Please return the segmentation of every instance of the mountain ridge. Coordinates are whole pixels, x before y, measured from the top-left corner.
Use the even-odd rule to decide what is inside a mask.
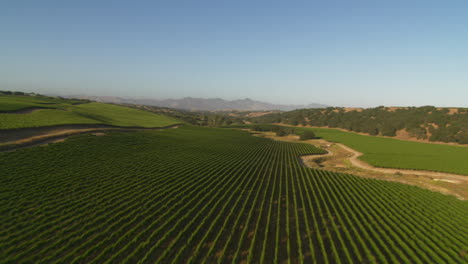
[[[68,96],[71,98],[87,99],[99,102],[114,103],[118,103],[137,104],[153,106],[165,107],[195,111],[212,111],[235,110],[257,111],[272,110],[289,111],[297,109],[310,108],[324,108],[329,106],[323,104],[313,103],[305,105],[277,104],[254,100],[249,98],[233,100],[227,100],[219,98],[200,98],[186,97],[179,99],[149,99],[127,98],[111,96],[86,96],[81,95],[77,96]]]

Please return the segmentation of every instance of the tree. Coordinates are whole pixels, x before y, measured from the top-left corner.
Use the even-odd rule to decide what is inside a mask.
[[[284,129],[280,129],[276,131],[276,135],[280,137],[288,135],[286,131]]]
[[[300,135],[300,140],[305,140],[312,139],[316,138],[316,136],[314,132],[309,130],[306,131]]]
[[[263,131],[261,127],[258,125],[254,125],[254,127],[253,125],[251,129],[254,131],[260,131],[258,132]]]
[[[468,144],[468,130],[464,130],[466,131],[459,131],[461,132],[457,134],[456,139],[458,143],[463,144]]]

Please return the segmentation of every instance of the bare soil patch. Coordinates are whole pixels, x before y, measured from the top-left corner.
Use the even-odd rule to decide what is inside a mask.
[[[435,181],[443,181],[453,183],[457,183],[457,184],[461,182],[459,180],[455,180],[441,179],[432,179]]]
[[[362,112],[363,110],[363,108],[355,108],[351,107],[348,107],[344,108],[345,113],[346,112],[350,112],[353,111]]]
[[[457,114],[459,112],[459,108],[437,108],[437,110],[449,109],[448,110],[448,114],[451,115]]]
[[[407,107],[385,107],[385,110],[389,112],[395,112],[400,109],[407,109]]]

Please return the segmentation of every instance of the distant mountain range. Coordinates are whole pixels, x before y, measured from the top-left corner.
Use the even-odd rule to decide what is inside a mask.
[[[180,99],[165,99],[161,100],[153,99],[136,99],[106,96],[69,96],[74,98],[87,99],[99,102],[116,103],[123,103],[145,105],[165,107],[195,111],[212,111],[235,110],[253,111],[272,110],[290,111],[292,110],[306,108],[323,108],[328,106],[325,105],[314,103],[306,105],[295,105],[275,104],[248,99],[234,100],[231,101],[218,98],[211,98],[207,99],[203,98],[197,98],[187,97]]]

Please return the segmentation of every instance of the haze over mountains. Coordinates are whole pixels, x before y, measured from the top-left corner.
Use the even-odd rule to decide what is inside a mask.
[[[249,99],[249,98],[237,100],[226,100],[219,98],[197,98],[187,97],[180,99],[164,99],[160,100],[156,99],[141,99],[127,98],[108,96],[71,96],[75,98],[86,99],[100,102],[115,103],[123,103],[147,105],[180,109],[188,110],[211,111],[234,110],[260,111],[263,110],[275,110],[288,111],[305,108],[323,108],[328,106],[326,105],[314,103],[306,105],[298,105],[276,104]]]

